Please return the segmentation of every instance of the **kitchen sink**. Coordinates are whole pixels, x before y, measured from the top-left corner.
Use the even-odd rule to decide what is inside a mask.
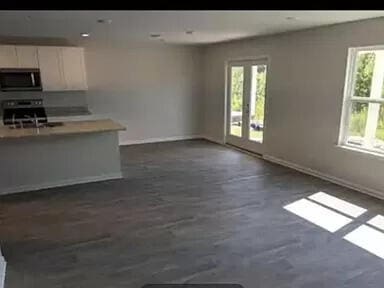
[[[49,123],[45,123],[44,122],[43,127],[55,127],[62,126],[65,124],[62,122],[47,122]]]

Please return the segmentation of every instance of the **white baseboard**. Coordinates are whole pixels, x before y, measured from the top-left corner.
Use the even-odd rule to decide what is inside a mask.
[[[377,190],[365,187],[347,180],[323,173],[316,170],[299,165],[288,161],[284,160],[268,155],[263,155],[263,158],[268,161],[299,171],[303,173],[308,174],[321,179],[343,186],[374,197],[384,200],[384,194]]]
[[[208,140],[208,141],[223,145],[226,143],[222,140],[209,136],[205,135],[206,136],[202,136],[202,138]]]
[[[67,186],[76,184],[80,184],[92,182],[97,182],[102,181],[122,178],[122,173],[120,172],[118,173],[114,173],[97,176],[92,176],[72,179],[41,183],[37,184],[25,185],[13,187],[0,188],[0,195],[4,195],[14,193],[24,192],[56,187]]]
[[[204,138],[203,136],[199,135],[188,135],[186,136],[178,136],[159,138],[150,138],[139,140],[127,140],[119,141],[119,145],[121,146],[128,145],[140,144],[153,143],[160,142],[177,141],[182,140],[199,139]]]
[[[224,141],[220,140],[217,139],[210,136],[202,135],[189,135],[187,136],[176,136],[172,137],[156,138],[149,138],[141,140],[127,140],[119,141],[119,145],[121,146],[130,145],[141,144],[154,143],[161,142],[178,141],[182,140],[199,139],[205,139],[211,142],[212,142],[220,144],[224,144]]]

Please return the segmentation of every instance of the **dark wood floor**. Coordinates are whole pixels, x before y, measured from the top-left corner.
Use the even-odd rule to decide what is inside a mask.
[[[227,282],[243,284],[245,288],[262,287],[382,287],[384,282],[384,261],[343,239],[341,232],[331,233],[283,209],[284,205],[319,191],[323,191],[369,209],[367,213],[345,229],[351,230],[378,213],[384,214],[384,206],[382,201],[221,146],[202,140],[192,140],[157,144],[139,145],[121,148],[124,179],[9,195],[0,198],[0,241],[8,264],[6,288],[36,287],[40,288],[71,287],[104,288],[121,287],[138,288],[147,283],[176,283]]]

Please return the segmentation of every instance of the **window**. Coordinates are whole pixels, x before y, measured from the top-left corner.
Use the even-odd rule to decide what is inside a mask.
[[[343,145],[357,148],[362,150],[384,153],[384,56],[384,46],[379,47],[350,48],[345,91],[340,139],[340,144]]]

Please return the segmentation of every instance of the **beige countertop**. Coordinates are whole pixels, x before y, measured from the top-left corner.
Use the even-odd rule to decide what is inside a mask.
[[[76,134],[91,133],[113,131],[122,131],[126,128],[110,119],[103,119],[101,120],[74,121],[62,122],[65,124],[62,126],[51,127],[29,128],[24,128],[12,129],[6,126],[0,126],[0,139],[15,138],[29,137],[44,136],[63,135],[68,134]]]

